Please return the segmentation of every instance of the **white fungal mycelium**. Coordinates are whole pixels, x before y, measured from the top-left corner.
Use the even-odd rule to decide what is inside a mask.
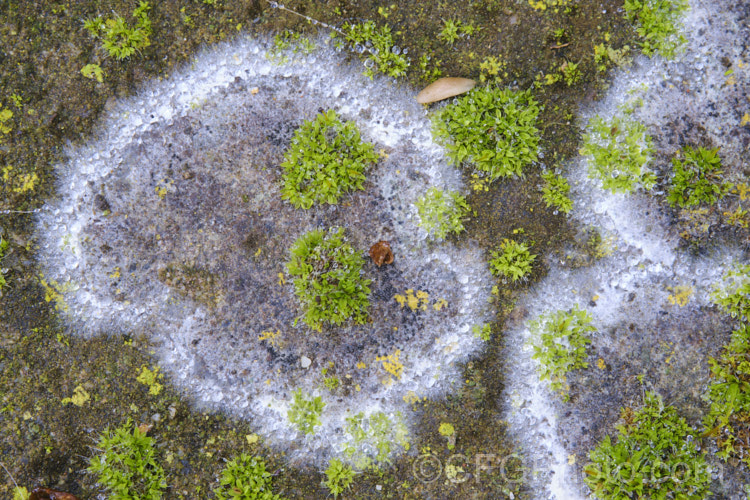
[[[57,167],[59,196],[39,218],[38,229],[45,280],[62,293],[71,330],[87,335],[121,332],[151,336],[160,363],[198,402],[250,419],[269,443],[295,450],[290,455],[303,462],[322,463],[331,453],[340,455],[347,441],[346,419],[362,412],[365,418],[381,411],[394,423],[410,421],[408,400],[442,393],[459,379],[457,364],[483,347],[470,328],[489,319],[488,297],[492,282],[480,251],[472,247],[430,242],[418,223],[413,202],[431,186],[461,190],[461,178],[432,141],[429,120],[410,92],[385,80],[369,81],[327,46],[281,65],[268,61],[264,42],[247,38],[202,53],[189,67],[166,80],[145,86],[133,97],[118,102],[103,120],[94,140],[66,151],[70,161]],[[389,240],[396,262],[380,269],[368,259],[363,272],[372,282],[370,322],[313,332],[296,319],[302,314],[284,268],[292,243],[307,230],[343,226],[352,245],[364,253],[376,241]],[[324,109],[334,109],[344,119],[354,121],[382,158],[369,172],[365,191],[345,195],[340,205],[298,210],[280,198],[281,162],[295,128]],[[296,389],[309,396],[320,395],[325,404],[321,424],[313,435],[301,435],[286,417]],[[416,311],[393,300],[396,294],[407,295],[420,295]],[[387,356],[404,366],[400,377],[387,372]],[[334,392],[324,387],[324,372],[342,381]],[[361,443],[363,455],[372,452],[373,443]]]

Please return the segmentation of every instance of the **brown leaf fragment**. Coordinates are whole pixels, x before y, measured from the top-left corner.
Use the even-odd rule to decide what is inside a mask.
[[[143,423],[138,426],[139,431],[145,434],[146,434],[153,428],[153,424],[149,424]]]
[[[445,77],[437,80],[422,90],[416,97],[417,103],[424,104],[435,102],[467,92],[473,88],[476,84],[474,80],[456,77]]]
[[[370,247],[369,254],[374,263],[379,267],[384,264],[391,264],[394,260],[394,256],[390,246],[388,242],[381,240]]]
[[[69,493],[54,490],[46,488],[37,487],[32,490],[28,500],[79,500],[77,497]]]

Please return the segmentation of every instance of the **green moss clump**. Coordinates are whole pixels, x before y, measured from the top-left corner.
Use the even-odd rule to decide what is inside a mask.
[[[365,170],[377,161],[378,157],[372,145],[361,140],[359,131],[353,121],[342,122],[332,109],[317,115],[316,119],[304,123],[295,133],[281,165],[284,172],[283,177],[282,198],[289,201],[297,208],[310,209],[314,203],[336,204],[347,191],[362,189],[365,178]]]
[[[128,419],[126,423],[112,432],[106,431],[101,436],[97,446],[101,453],[92,459],[87,470],[97,476],[97,481],[110,493],[109,498],[113,500],[157,500],[162,498],[163,492],[167,485],[163,469],[156,459],[156,451],[152,437],[147,437],[146,432],[137,427]]]
[[[283,500],[280,496],[271,492],[272,485],[271,474],[266,471],[264,459],[242,453],[240,456],[228,462],[221,475],[220,488],[213,490],[217,500]]]
[[[443,28],[438,34],[438,38],[442,40],[449,45],[453,45],[460,37],[471,36],[478,32],[482,29],[470,23],[466,24],[459,20],[449,19],[447,20],[443,20]]]
[[[566,84],[569,87],[576,84],[580,81],[583,76],[579,67],[579,63],[574,63],[569,61],[565,61],[560,67],[560,74],[563,80]]]
[[[301,389],[297,389],[294,393],[293,401],[287,413],[288,420],[303,434],[314,434],[314,427],[321,424],[320,418],[325,404],[320,396],[312,398],[308,398],[303,395]]]
[[[726,460],[732,457],[740,458],[750,467],[750,444],[747,440],[748,430],[748,421],[750,421],[750,389],[747,382],[750,378],[750,325],[744,324],[733,332],[731,342],[725,346],[719,358],[709,358],[711,374],[713,381],[708,389],[708,399],[711,405],[710,410],[703,422],[706,435],[715,438],[719,449],[718,456]]]
[[[425,229],[431,236],[441,240],[451,233],[458,234],[464,230],[463,220],[468,214],[470,209],[464,197],[455,191],[444,191],[438,188],[432,187],[415,203],[420,219],[419,226]]]
[[[478,324],[473,325],[471,330],[474,336],[475,337],[487,342],[491,339],[492,330],[490,324],[484,324],[480,325]]]
[[[130,27],[122,17],[117,16],[113,19],[104,20],[99,17],[85,21],[84,26],[89,32],[93,38],[101,38],[102,46],[110,56],[120,60],[127,59],[136,52],[150,46],[151,22],[148,16],[148,12],[151,8],[148,2],[141,1],[133,13],[136,23],[134,27]]]
[[[650,57],[657,53],[668,59],[673,58],[681,47],[686,43],[686,39],[680,32],[679,18],[689,7],[688,0],[625,0],[624,7],[628,21],[639,23],[637,30],[641,38],[640,44],[642,52]]]
[[[433,122],[433,131],[437,139],[445,144],[449,157],[457,166],[466,163],[472,165],[483,175],[493,181],[500,177],[521,176],[524,166],[538,159],[539,130],[535,127],[540,108],[529,92],[521,92],[490,87],[479,87],[459,98],[455,104],[450,104],[437,113]]]
[[[536,259],[536,255],[530,253],[528,244],[523,243],[519,243],[514,240],[504,238],[500,244],[500,250],[491,252],[491,258],[489,262],[491,272],[496,276],[510,279],[513,283],[525,277],[531,272],[533,263]]]
[[[351,319],[360,325],[368,320],[367,310],[369,306],[370,280],[362,277],[363,256],[346,242],[343,228],[331,228],[328,232],[313,230],[298,238],[291,249],[291,257],[286,266],[289,273],[294,279],[295,292],[301,303],[304,310],[304,322],[314,330],[321,331],[324,322],[339,325]]]
[[[568,195],[570,191],[570,186],[566,178],[551,171],[547,171],[541,174],[544,181],[542,188],[542,197],[545,202],[547,207],[553,207],[567,214],[572,210],[572,202]]]
[[[444,25],[443,28],[438,35],[438,38],[451,45],[459,38],[459,33],[460,21],[455,21],[450,19],[448,20],[443,20]]]
[[[589,157],[589,175],[602,181],[603,187],[614,192],[631,192],[639,185],[646,189],[651,189],[656,181],[655,175],[644,170],[653,152],[651,137],[647,135],[645,126],[631,119],[617,116],[608,121],[597,115],[589,121],[589,129],[584,138],[584,144],[579,153]]]
[[[386,25],[378,28],[372,20],[357,24],[345,23],[342,28],[346,41],[363,54],[366,50],[364,75],[372,79],[377,71],[395,78],[404,76],[411,61],[395,45],[390,27]]]
[[[701,203],[714,204],[722,198],[730,188],[731,184],[720,181],[723,172],[721,168],[721,160],[718,154],[718,149],[707,149],[700,147],[696,149],[688,146],[683,149],[681,153],[672,159],[672,163],[674,175],[672,179],[672,186],[667,197],[668,203],[672,206],[688,207],[695,206]]]
[[[266,55],[267,59],[278,64],[285,64],[289,62],[291,57],[297,54],[305,56],[310,54],[315,50],[316,46],[309,38],[305,37],[299,33],[288,30],[284,30],[273,37],[273,45]]]
[[[750,320],[750,264],[741,265],[739,264],[732,269],[726,272],[723,276],[723,283],[715,286],[711,296],[712,300],[726,313],[731,315],[734,318],[738,318],[744,321]]]
[[[349,439],[343,453],[352,461],[357,469],[363,470],[373,466],[373,459],[366,450],[376,450],[374,461],[378,464],[384,464],[389,462],[389,457],[395,447],[400,447],[407,452],[411,446],[408,429],[400,412],[396,412],[390,417],[382,412],[377,412],[365,417],[364,413],[359,413],[346,419],[347,424],[346,429]]]
[[[550,387],[555,391],[561,394],[563,400],[567,401],[569,388],[566,375],[569,371],[588,367],[586,360],[586,350],[591,341],[588,335],[596,329],[591,325],[592,317],[587,311],[579,309],[577,305],[568,311],[560,310],[540,316],[537,320],[530,323],[530,329],[533,335],[532,345],[534,352],[532,358],[539,361],[540,380],[550,380]]]
[[[86,64],[81,70],[81,74],[85,77],[89,79],[95,79],[98,83],[103,83],[104,79],[104,73],[101,67],[97,64]]]
[[[325,472],[327,478],[324,484],[336,498],[347,488],[349,488],[353,481],[354,473],[353,469],[349,466],[344,464],[338,458],[333,458],[330,462],[328,467]]]
[[[723,283],[716,286],[712,293],[712,299],[722,311],[745,322],[733,331],[730,343],[726,345],[718,359],[710,358],[709,363],[713,381],[709,387],[707,395],[711,405],[709,413],[704,419],[705,435],[715,438],[719,449],[718,456],[726,460],[732,457],[740,458],[750,467],[750,445],[748,441],[750,416],[750,341],[750,324],[746,323],[750,318],[750,265],[738,265],[723,275]]]
[[[592,497],[604,500],[635,498],[650,498],[655,499],[678,498],[689,500],[703,499],[709,497],[710,472],[703,456],[698,450],[696,442],[690,437],[696,434],[677,413],[673,407],[665,407],[660,396],[652,392],[646,392],[643,407],[634,413],[630,408],[623,409],[622,416],[626,423],[617,427],[617,440],[614,444],[610,436],[606,436],[589,455],[591,462],[584,467],[585,482],[592,490]]]
[[[8,109],[1,109],[3,104],[0,104],[0,134],[6,135],[10,133],[12,129],[12,124],[11,120],[13,116],[13,112]]]

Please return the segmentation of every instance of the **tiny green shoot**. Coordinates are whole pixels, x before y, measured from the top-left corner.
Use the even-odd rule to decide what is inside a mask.
[[[314,434],[314,428],[321,424],[320,417],[325,406],[325,404],[320,396],[310,398],[302,394],[302,389],[299,389],[293,393],[293,401],[287,413],[288,420],[296,427],[298,431],[304,434]]]

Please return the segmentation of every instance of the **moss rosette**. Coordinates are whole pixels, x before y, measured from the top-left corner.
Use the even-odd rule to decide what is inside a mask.
[[[616,442],[608,435],[589,453],[590,463],[584,466],[584,481],[591,489],[593,498],[608,500],[628,498],[679,498],[693,500],[705,499],[710,495],[711,471],[693,436],[697,434],[676,411],[675,407],[665,406],[660,395],[646,391],[643,405],[639,410],[623,409],[622,414],[625,424],[617,426]]]
[[[105,430],[97,444],[98,455],[93,457],[87,470],[97,476],[97,482],[106,489],[113,500],[129,500],[133,498],[161,499],[167,485],[164,470],[158,462],[156,449],[153,438],[147,436],[145,431],[135,426],[129,418],[123,425],[112,431]]]
[[[711,294],[712,301],[724,312],[743,321],[750,321],[750,264],[735,263],[732,268],[728,270],[723,274],[721,282],[714,284]]]
[[[567,311],[563,310],[551,311],[542,315],[528,325],[535,339],[530,343],[535,353],[531,357],[539,362],[538,371],[541,380],[549,380],[551,389],[559,393],[564,401],[569,401],[567,375],[571,371],[589,367],[586,361],[588,347],[591,343],[591,334],[596,331],[592,324],[592,315],[576,305]]]
[[[642,52],[651,58],[657,53],[668,59],[673,59],[684,47],[687,41],[682,32],[683,27],[680,18],[689,8],[689,2],[685,0],[625,0],[623,7],[625,11],[625,16],[629,21],[638,23],[636,29],[641,38],[639,42]]]
[[[540,135],[536,123],[540,108],[530,92],[479,86],[439,111],[434,120],[434,134],[445,145],[448,155],[455,165],[469,164],[493,181],[501,177],[522,176],[524,167],[537,160]]]
[[[316,203],[337,204],[342,196],[349,191],[362,189],[365,181],[365,170],[377,161],[378,156],[374,151],[372,144],[362,141],[359,130],[353,121],[342,122],[334,110],[328,110],[317,115],[315,119],[306,121],[297,130],[285,155],[285,160],[281,165],[284,171],[282,193],[282,198],[288,201],[298,208],[309,209]]]
[[[655,175],[645,169],[653,154],[652,140],[643,124],[627,117],[615,116],[608,121],[597,115],[591,118],[588,131],[584,136],[584,144],[579,153],[588,157],[589,169],[589,176],[601,180],[603,188],[616,193],[630,193],[639,186],[647,190],[651,189],[656,181]]]
[[[529,247],[526,243],[520,243],[511,239],[506,238],[501,241],[499,250],[491,251],[489,264],[492,274],[499,277],[502,277],[504,282],[507,278],[513,283],[526,278],[527,275],[531,273],[533,264],[536,258],[536,254],[530,254]]]
[[[419,217],[419,225],[432,237],[438,240],[443,240],[450,234],[458,235],[465,229],[463,223],[470,212],[470,208],[464,197],[460,193],[453,191],[446,191],[433,187],[415,202]]]
[[[327,232],[320,230],[313,230],[301,236],[291,248],[287,270],[294,279],[295,292],[304,310],[304,322],[314,330],[321,331],[324,322],[339,326],[350,319],[359,324],[365,323],[368,317],[367,310],[369,306],[370,280],[362,277],[362,269],[364,262],[361,252],[356,251],[346,242],[343,228],[332,228]]]
[[[720,157],[718,155],[718,149],[694,148],[687,146],[680,153],[672,159],[673,175],[671,182],[671,187],[666,200],[673,208],[678,205],[682,208],[696,206],[702,203],[709,204],[714,204],[723,198],[731,185],[723,181],[723,171]]]

